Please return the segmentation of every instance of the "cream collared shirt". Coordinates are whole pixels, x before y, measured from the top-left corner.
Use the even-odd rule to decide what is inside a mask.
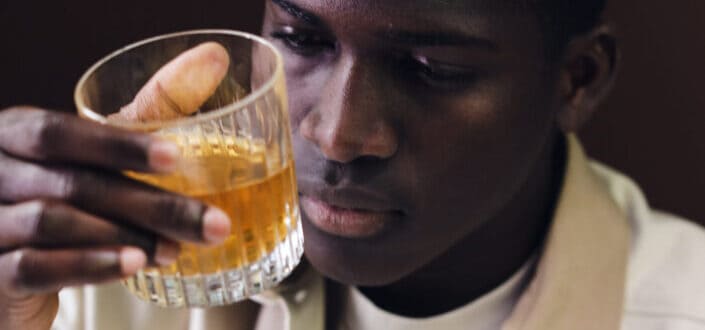
[[[572,135],[569,139],[569,154],[564,184],[545,246],[541,252],[536,271],[509,314],[500,326],[502,330],[610,330],[688,330],[705,329],[705,229],[670,215],[651,210],[637,186],[627,178],[609,168],[587,160],[577,140]],[[165,329],[173,330],[262,329],[316,330],[324,328],[324,280],[311,270],[293,284],[280,291],[267,293],[256,298],[257,303],[248,302],[222,308],[186,310],[162,309],[137,300],[118,285],[65,289],[60,294],[60,310],[53,327],[58,330]]]
[[[431,329],[454,330],[493,330],[500,329],[502,324],[511,313],[517,301],[530,278],[536,257],[532,257],[506,281],[493,290],[485,294],[468,304],[442,314],[423,318],[417,318],[405,317],[391,313],[378,307],[354,286],[348,286],[342,295],[342,317],[336,329],[341,330],[372,329],[399,330],[422,330]],[[421,300],[417,303],[425,303]]]

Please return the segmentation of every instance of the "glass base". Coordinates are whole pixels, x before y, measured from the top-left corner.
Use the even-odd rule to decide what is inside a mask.
[[[154,303],[163,307],[208,307],[225,305],[237,302],[275,286],[291,273],[299,262],[303,254],[303,234],[299,220],[297,224],[280,244],[268,255],[255,262],[243,267],[210,274],[203,274],[194,276],[162,275],[157,271],[145,271],[125,280],[124,285],[132,292],[140,298]]]

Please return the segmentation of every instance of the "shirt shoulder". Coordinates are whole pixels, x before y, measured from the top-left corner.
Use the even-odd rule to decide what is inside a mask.
[[[625,330],[638,329],[642,330],[659,329],[680,330],[705,329],[705,229],[696,223],[671,214],[651,209],[639,187],[630,179],[603,165],[593,164],[596,173],[603,179],[615,201],[630,222],[632,238],[626,285],[623,326]]]
[[[637,322],[649,320],[654,324],[663,324],[657,329],[690,329],[694,326],[699,329],[705,328],[705,230],[699,225],[675,216],[652,210],[651,217],[644,219],[635,219],[639,225],[635,230],[632,253],[629,266],[625,307],[625,320]],[[641,327],[637,329],[651,329]]]

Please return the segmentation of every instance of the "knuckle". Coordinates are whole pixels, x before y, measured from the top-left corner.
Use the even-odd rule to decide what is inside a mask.
[[[32,152],[37,145],[35,135],[36,127],[39,126],[49,112],[41,109],[18,106],[6,109],[0,112],[0,149],[14,153],[18,152],[26,155]]]
[[[33,201],[25,204],[25,209],[28,210],[24,217],[21,217],[20,221],[16,221],[16,223],[26,240],[34,242],[41,236],[39,232],[42,222],[46,221],[47,205],[46,201]]]
[[[2,152],[0,150],[0,198],[5,194],[1,193],[10,189],[9,184],[9,177],[12,173],[11,169],[12,167],[7,156]]]
[[[33,133],[34,142],[32,148],[35,154],[41,157],[46,157],[56,153],[58,144],[62,141],[62,136],[64,135],[69,117],[65,115],[51,112],[43,112],[41,116],[37,120],[35,125],[33,128],[34,132]]]
[[[61,205],[55,202],[44,200],[33,201],[31,206],[33,210],[32,214],[27,221],[24,221],[27,232],[31,233],[31,241],[36,242],[41,242],[52,236],[56,233],[62,231],[70,231],[70,228],[65,228],[66,223],[60,223],[61,215],[63,208]]]
[[[22,119],[29,115],[30,116],[35,115],[43,111],[39,109],[34,107],[28,106],[18,105],[6,108],[0,111],[0,122],[2,126],[9,125],[13,125],[18,122],[23,121]]]
[[[58,194],[62,199],[79,202],[86,199],[99,200],[108,196],[110,189],[109,184],[97,173],[90,171],[76,171],[66,170],[59,173]]]
[[[76,270],[81,270],[79,271],[84,272],[90,269],[93,264],[94,259],[90,258],[90,253],[79,253],[75,255],[75,257],[69,263],[72,268]]]
[[[81,191],[80,187],[83,182],[81,181],[87,181],[82,174],[70,171],[60,171],[57,175],[57,180],[55,184],[55,193],[58,198],[69,200],[74,200],[80,195]]]
[[[4,148],[25,150],[31,153],[45,149],[40,138],[42,136],[46,126],[52,126],[56,121],[67,116],[56,113],[36,108],[24,106],[17,106],[3,110],[0,114],[0,126],[3,128],[0,131],[0,137],[4,138],[4,143],[0,143]]]
[[[28,201],[40,198],[47,198],[64,199],[69,196],[77,189],[74,183],[76,174],[70,169],[47,166],[10,157],[0,151],[0,201],[14,202]]]
[[[36,273],[37,264],[36,251],[28,248],[20,249],[13,252],[10,257],[10,267],[12,276],[10,278],[8,282],[11,290],[15,292],[25,292],[30,291],[35,285],[34,281],[32,281],[32,274]]]
[[[177,228],[188,231],[193,234],[200,234],[200,225],[199,220],[202,208],[199,203],[179,196],[164,194],[159,195],[156,205],[156,209],[160,214],[155,218],[160,220],[160,225],[173,229]]]
[[[165,218],[164,219],[169,222],[178,222],[182,219],[185,212],[187,208],[186,203],[181,199],[166,195],[163,194],[158,198],[157,207]]]
[[[40,166],[17,159],[0,152],[0,201],[4,201],[8,202],[31,198],[30,196],[34,192],[40,191],[43,184],[45,184],[43,177],[44,172]]]

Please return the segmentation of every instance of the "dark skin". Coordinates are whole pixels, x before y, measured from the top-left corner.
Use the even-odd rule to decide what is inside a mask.
[[[298,181],[302,199],[333,198],[331,202],[359,209],[380,207],[368,200],[384,201],[386,218],[381,227],[336,234],[319,224],[303,202],[306,259],[321,273],[335,282],[360,286],[363,292],[382,308],[401,315],[428,316],[442,313],[474,300],[508,278],[540,248],[560,185],[564,156],[563,134],[577,131],[607,92],[614,76],[617,53],[612,33],[603,26],[573,39],[562,55],[552,59],[546,52],[546,40],[533,13],[513,10],[495,1],[445,1],[440,5],[425,1],[371,1],[292,0],[268,2],[263,34],[275,42],[285,56]],[[120,259],[124,246],[137,246],[153,255],[157,241],[186,240],[205,242],[204,204],[133,182],[117,175],[123,169],[158,171],[168,166],[154,166],[151,138],[36,109],[16,108],[0,112],[0,194],[0,234],[33,220],[51,224],[63,221],[85,229],[52,236],[47,231],[15,231],[16,237],[0,236],[0,309],[1,329],[30,324],[44,329],[56,313],[56,293],[61,287],[114,280],[129,273]],[[121,187],[110,196],[126,204],[91,201],[106,186]],[[185,225],[177,227],[158,219],[174,219]]]
[[[338,282],[362,286],[362,291],[381,307],[397,314],[428,317],[461,306],[496,287],[538,251],[549,221],[561,179],[563,155],[562,133],[572,131],[590,108],[577,99],[602,88],[590,84],[608,82],[613,68],[594,68],[611,63],[613,55],[601,50],[598,55],[581,53],[582,67],[569,66],[570,62],[550,60],[535,14],[481,1],[454,1],[432,6],[423,1],[349,1],[332,6],[328,1],[312,0],[269,1],[263,30],[280,48],[285,55],[290,94],[300,189],[303,197],[323,198],[321,185],[329,195],[352,188],[379,194],[401,215],[382,231],[371,236],[350,238],[332,234],[315,226],[303,206],[307,258],[320,272]]]

